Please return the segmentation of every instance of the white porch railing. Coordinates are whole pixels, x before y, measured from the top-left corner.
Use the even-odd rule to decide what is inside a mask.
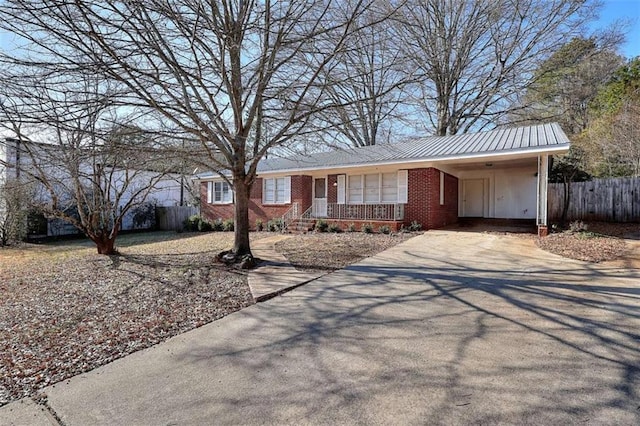
[[[299,205],[297,202],[293,203],[290,209],[285,212],[285,214],[281,217],[282,221],[283,229],[286,229],[288,225],[299,218]]]
[[[330,219],[345,220],[345,219],[358,220],[395,221],[404,219],[404,204],[347,204],[327,203],[327,214],[326,218]]]

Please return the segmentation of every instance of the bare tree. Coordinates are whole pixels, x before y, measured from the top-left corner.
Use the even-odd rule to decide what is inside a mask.
[[[145,145],[131,143],[130,137],[123,135],[121,126],[114,133],[114,122],[124,119],[116,114],[110,98],[114,93],[110,87],[92,77],[75,74],[68,81],[62,82],[56,77],[52,83],[46,75],[32,75],[18,69],[14,75],[4,82],[12,101],[1,108],[0,122],[16,133],[16,138],[9,141],[15,154],[2,160],[4,166],[14,168],[17,183],[34,188],[34,192],[23,208],[35,208],[48,218],[60,219],[75,226],[95,243],[99,254],[115,254],[115,243],[124,218],[131,210],[144,203],[158,181],[162,179],[170,169],[164,152]],[[41,142],[28,139],[25,132],[40,136]]]
[[[514,101],[532,80],[533,72],[539,64],[575,34],[597,9],[595,3],[583,0],[482,0],[466,1],[444,0],[410,1],[403,9],[404,15],[398,27],[398,38],[402,39],[406,54],[412,58],[413,67],[422,84],[415,86],[415,101],[421,105],[429,125],[437,135],[454,134],[484,127],[496,122],[518,104]]]
[[[325,96],[326,86],[322,79],[323,71],[330,68],[337,52],[342,50],[348,35],[358,30],[357,17],[369,8],[364,0],[343,1],[321,0],[286,1],[228,0],[207,2],[184,0],[117,1],[113,0],[68,2],[25,0],[6,0],[0,10],[0,27],[19,36],[28,43],[29,50],[12,59],[62,75],[70,70],[89,70],[104,79],[121,82],[128,89],[128,95],[118,99],[122,104],[146,110],[164,127],[189,136],[199,143],[216,169],[231,181],[235,194],[235,240],[233,251],[238,256],[250,253],[248,207],[249,192],[256,176],[257,165],[271,147],[278,146],[301,134],[314,115],[332,106]]]
[[[28,210],[25,206],[29,206],[33,195],[33,188],[29,185],[19,181],[13,177],[0,178],[0,246],[5,246],[11,243],[22,240],[26,235]]]
[[[365,29],[350,35],[346,42],[346,47],[336,55],[336,65],[331,69],[324,72],[327,83],[327,96],[338,106],[323,112],[319,118],[321,130],[333,137],[337,145],[347,144],[357,147],[373,145],[389,142],[392,134],[398,136],[404,126],[403,115],[406,111],[402,108],[405,98],[404,88],[412,77],[406,73],[407,61],[392,30],[390,19],[379,19],[393,16],[401,6],[390,6],[389,2],[378,1],[359,20]]]

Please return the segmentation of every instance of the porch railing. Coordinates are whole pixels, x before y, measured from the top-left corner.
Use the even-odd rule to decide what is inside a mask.
[[[282,221],[283,229],[286,229],[288,225],[289,225],[300,217],[299,212],[299,205],[296,201],[295,203],[293,203],[289,210],[286,211],[282,217]]]
[[[404,204],[347,204],[327,203],[327,218],[332,219],[343,220],[347,219],[356,220],[395,221],[404,219]]]

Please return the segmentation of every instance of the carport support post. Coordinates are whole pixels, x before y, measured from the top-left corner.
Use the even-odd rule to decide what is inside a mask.
[[[537,191],[537,219],[538,235],[541,237],[548,235],[547,217],[548,205],[547,206],[548,198],[548,155],[543,154],[538,156]]]

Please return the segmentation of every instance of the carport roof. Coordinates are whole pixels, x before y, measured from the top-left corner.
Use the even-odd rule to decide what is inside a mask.
[[[538,125],[500,129],[475,133],[469,133],[450,136],[439,136],[412,138],[403,142],[332,151],[306,156],[296,156],[289,158],[276,158],[262,160],[258,166],[258,173],[268,173],[339,168],[424,161],[441,161],[445,160],[481,158],[493,155],[537,154],[569,149],[570,141],[557,123]],[[213,176],[212,172],[197,176],[203,178]]]

